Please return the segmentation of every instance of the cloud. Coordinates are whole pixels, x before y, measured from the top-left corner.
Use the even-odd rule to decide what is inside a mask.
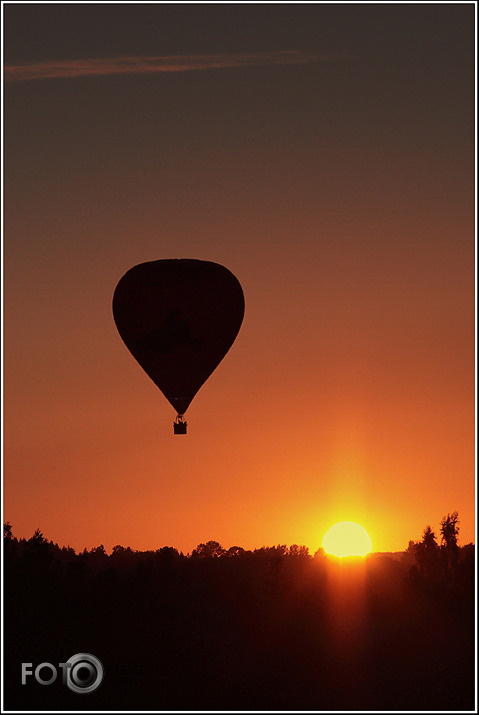
[[[333,61],[339,57],[309,52],[288,50],[284,51],[240,53],[233,54],[149,57],[129,57],[106,59],[58,60],[29,64],[4,66],[4,81],[22,81],[44,79],[125,74],[144,74],[228,68],[251,67]]]

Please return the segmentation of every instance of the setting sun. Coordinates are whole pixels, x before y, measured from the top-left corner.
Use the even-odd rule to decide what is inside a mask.
[[[360,525],[353,522],[344,521],[335,524],[328,530],[323,538],[322,546],[326,553],[339,557],[352,556],[364,556],[370,552],[372,548],[372,542],[366,530]]]

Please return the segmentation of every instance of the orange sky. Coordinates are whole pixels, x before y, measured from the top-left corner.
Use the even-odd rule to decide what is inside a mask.
[[[94,58],[165,57],[295,51],[327,56],[328,61],[212,68],[161,73],[37,79],[5,83],[5,130],[4,513],[17,536],[29,537],[38,526],[50,540],[77,548],[120,544],[141,550],[170,545],[187,552],[208,539],[250,548],[281,543],[306,544],[314,553],[330,525],[339,520],[359,521],[369,532],[375,551],[402,550],[430,523],[437,532],[444,514],[459,511],[461,544],[475,540],[474,372],[474,6],[226,6],[154,6],[7,6],[5,13],[5,64],[9,66]],[[140,262],[174,257],[210,260],[227,266],[243,284],[246,317],[234,346],[188,408],[188,436],[172,436],[174,411],[124,347],[112,319],[111,302],[116,283],[129,268]]]

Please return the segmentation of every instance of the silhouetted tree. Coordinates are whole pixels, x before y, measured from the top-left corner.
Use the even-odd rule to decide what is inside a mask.
[[[13,536],[12,525],[8,521],[4,523],[4,553],[5,559],[13,559],[17,551],[18,547],[18,540]]]
[[[32,536],[26,543],[25,553],[30,555],[34,557],[40,557],[45,558],[51,554],[48,542],[39,528],[37,528]]]
[[[112,555],[117,555],[122,553],[127,550],[126,549],[126,548],[120,545],[114,545],[112,551]]]
[[[441,543],[444,556],[446,576],[450,585],[454,585],[458,559],[458,550],[457,538],[459,531],[459,523],[458,512],[456,511],[451,514],[448,513],[441,521]]]
[[[294,557],[309,557],[309,547],[302,545],[300,546],[296,544],[292,544],[289,548],[288,555]]]
[[[254,550],[254,553],[257,554],[270,556],[282,558],[288,554],[288,548],[286,544],[277,544],[279,545],[269,547],[265,546]]]
[[[410,542],[408,547],[414,550],[415,556],[419,569],[419,581],[428,589],[434,588],[438,585],[440,578],[440,552],[435,533],[429,525],[424,530],[422,540],[415,544]],[[416,568],[412,567],[410,574],[414,580],[418,573]]]
[[[431,528],[429,525],[424,529],[422,543],[425,549],[430,552],[434,552],[437,548],[437,544],[435,532]]]
[[[209,540],[206,544],[202,543],[197,546],[193,551],[191,555],[192,557],[207,558],[218,558],[226,554],[225,549],[217,541]]]
[[[180,558],[184,558],[183,554],[179,555],[181,554],[173,547],[166,546],[159,549],[155,551],[155,557],[156,561],[162,564],[171,564],[175,562]]]
[[[232,546],[227,550],[226,555],[229,557],[234,557],[239,556],[245,553],[245,552],[244,548],[237,546]]]
[[[90,554],[96,556],[100,556],[102,557],[106,555],[106,553],[105,548],[103,544],[98,545],[100,546],[95,547],[90,550]]]
[[[110,556],[110,562],[113,566],[124,569],[128,569],[134,566],[136,559],[136,555],[134,551],[129,547],[125,547],[118,544],[113,547],[112,552]]]

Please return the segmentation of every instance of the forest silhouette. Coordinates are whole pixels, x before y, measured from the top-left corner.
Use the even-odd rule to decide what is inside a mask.
[[[311,556],[306,546],[282,545],[246,550],[236,545],[226,550],[216,540],[200,544],[187,556],[168,546],[150,551],[137,551],[117,544],[109,555],[102,545],[79,553],[48,541],[38,528],[30,539],[16,538],[9,523],[4,525],[5,706],[6,710],[158,710],[473,710],[475,685],[475,545],[458,546],[459,520],[456,511],[442,518],[439,537],[428,525],[418,541],[411,540],[404,552],[343,559],[327,556],[321,548]],[[21,662],[57,664],[80,652],[95,654],[105,667],[103,684],[92,694],[73,693],[59,681],[45,687],[32,679],[21,685]]]

